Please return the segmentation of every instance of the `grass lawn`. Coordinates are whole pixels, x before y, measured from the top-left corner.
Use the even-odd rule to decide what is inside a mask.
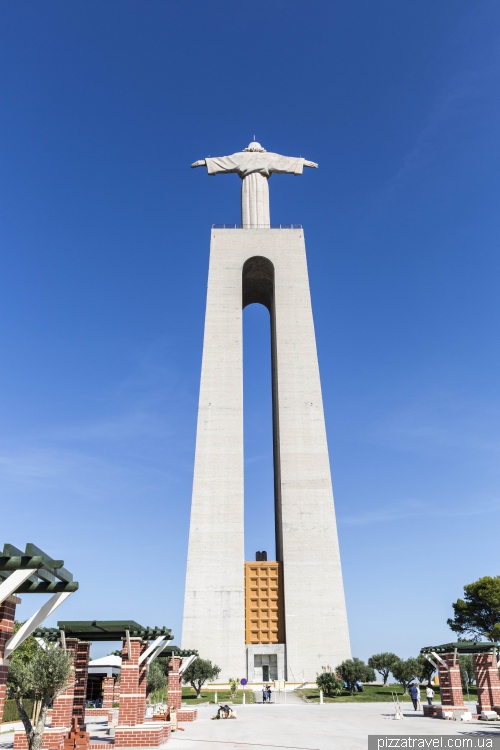
[[[189,706],[205,702],[214,703],[215,696],[215,692],[203,690],[201,692],[200,699],[196,699],[196,694],[193,688],[184,687],[182,691],[182,700]],[[234,704],[242,704],[243,691],[237,691],[236,696],[231,698],[229,691],[217,691],[217,700],[218,704],[232,700]],[[255,703],[255,696],[253,690],[245,691],[246,700],[246,704]]]
[[[331,698],[325,697],[323,701],[331,703],[352,702],[356,703],[373,702],[392,702],[391,691],[398,693],[398,697],[401,702],[411,702],[410,695],[403,696],[403,687],[399,684],[393,684],[386,687],[371,685],[367,685],[362,693],[357,692],[352,696],[346,691],[339,696]],[[319,689],[303,689],[298,692],[306,702],[319,703]],[[440,694],[439,687],[432,687],[435,693],[434,698],[434,703],[440,703]],[[469,690],[471,702],[475,702],[477,695],[477,689],[474,687]],[[426,703],[425,692],[425,688],[421,688],[421,700],[422,704]],[[467,692],[464,690],[464,700],[467,701]]]
[[[197,699],[195,690],[190,687],[182,687],[182,701],[189,706],[195,706],[201,703],[214,703],[215,696],[215,692],[211,690],[202,690],[199,700]],[[238,691],[234,699],[231,699],[229,691],[217,691],[217,703],[220,704],[232,700],[234,704],[242,704],[242,691]],[[151,695],[150,699],[152,703],[159,702],[166,702],[167,698],[167,689],[157,691]],[[252,689],[245,692],[247,704],[255,703],[255,697]]]

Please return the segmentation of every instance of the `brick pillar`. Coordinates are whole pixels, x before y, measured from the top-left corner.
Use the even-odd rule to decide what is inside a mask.
[[[173,656],[169,661],[168,684],[168,704],[169,708],[180,709],[182,700],[182,679],[179,673],[181,662],[181,658]]]
[[[131,638],[131,654],[129,659],[126,640],[123,645],[119,701],[119,726],[133,726],[144,723],[146,696],[146,659],[140,666],[138,662],[140,656],[146,649],[148,644],[143,642],[141,638]]]
[[[461,682],[459,662],[457,657],[455,666],[453,666],[453,653],[447,654],[440,654],[441,659],[448,665],[449,669],[446,669],[438,660],[440,689],[441,693],[441,703],[443,708],[448,706],[465,707]]]
[[[112,709],[114,701],[114,694],[115,678],[112,676],[108,676],[103,678],[102,689],[103,687],[103,701],[102,708],[107,709]]]
[[[10,638],[13,632],[15,618],[16,606],[22,600],[13,594],[0,605],[0,660],[4,660],[5,645]],[[7,664],[2,663],[0,666],[0,724],[2,723],[6,691],[6,687],[8,668]]]
[[[85,723],[84,718],[86,701],[88,674],[88,667],[90,651],[90,643],[80,641],[77,645],[74,662],[74,679],[76,682],[74,689],[74,694],[71,726],[73,726],[73,719],[77,719],[79,728],[83,728]]]
[[[77,677],[75,670],[78,647],[79,643],[78,639],[66,638],[66,651],[73,657],[73,662],[70,675],[68,679],[69,687],[54,700],[52,714],[52,728],[59,727],[71,729],[76,685],[74,684]]]
[[[496,655],[493,663],[493,653],[483,653],[473,655],[478,697],[477,710],[479,714],[481,711],[496,710],[500,709],[500,680],[498,674],[498,664]]]

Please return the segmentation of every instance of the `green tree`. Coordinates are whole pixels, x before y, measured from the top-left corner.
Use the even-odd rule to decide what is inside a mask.
[[[344,686],[342,680],[338,679],[337,675],[333,672],[329,666],[325,667],[322,667],[322,673],[317,675],[316,683],[319,689],[322,690],[326,697],[332,697],[341,694]]]
[[[29,644],[23,652],[19,646],[20,653],[16,656],[16,649],[10,658],[7,682],[8,695],[16,700],[17,708],[25,729],[29,750],[40,750],[47,711],[53,700],[67,688],[71,669],[71,657],[61,648],[48,645],[44,648],[36,647],[31,653]],[[23,701],[27,698],[33,698],[40,701],[41,706],[37,723],[34,727],[26,712]]]
[[[183,680],[184,684],[190,684],[196,691],[197,698],[199,698],[202,687],[207,681],[216,679],[220,673],[221,669],[216,665],[212,665],[211,661],[197,657],[183,674]]]
[[[355,690],[356,682],[369,682],[375,680],[375,674],[373,669],[365,664],[366,663],[356,657],[342,662],[335,670],[342,680],[346,683],[352,696]]]
[[[168,684],[168,677],[164,669],[161,665],[158,660],[154,660],[150,665],[148,671],[147,678],[146,695],[148,696],[152,693],[164,689]]]
[[[422,654],[420,654],[416,659],[418,672],[416,676],[421,684],[427,682],[427,685],[430,686],[432,676],[436,669]]]
[[[470,655],[465,655],[459,654],[458,659],[460,668],[460,672],[462,684],[462,687],[466,689],[471,687],[475,681],[475,675],[473,661],[473,657]]]
[[[464,586],[464,599],[458,599],[453,605],[454,617],[447,620],[449,627],[455,632],[460,634],[495,641],[500,639],[500,576],[491,577],[485,576],[468,585]]]
[[[421,666],[416,658],[411,658],[404,660],[400,659],[393,665],[392,672],[396,680],[403,686],[405,695],[407,694],[409,685],[414,679],[418,677],[421,670]]]
[[[392,670],[392,665],[400,659],[393,652],[384,652],[382,653],[376,654],[369,658],[368,662],[368,666],[376,670],[383,678],[384,688],[387,684],[389,675]]]
[[[230,692],[231,699],[234,699],[236,695],[239,683],[239,679],[231,678],[229,678]]]
[[[34,636],[30,636],[23,641],[23,642],[12,654],[10,658],[10,663],[20,660],[25,663],[29,662],[34,656],[37,651],[40,647],[37,642]],[[15,634],[25,622],[15,621],[13,631]]]

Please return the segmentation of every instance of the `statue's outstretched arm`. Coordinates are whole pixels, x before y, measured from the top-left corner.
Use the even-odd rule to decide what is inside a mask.
[[[318,168],[318,164],[314,162],[310,161],[304,159],[304,167],[317,168]]]
[[[198,160],[191,164],[191,168],[195,168],[203,166],[206,166],[206,160],[204,159],[202,160]]]

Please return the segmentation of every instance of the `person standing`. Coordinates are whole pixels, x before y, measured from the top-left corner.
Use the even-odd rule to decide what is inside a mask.
[[[412,684],[410,688],[410,694],[414,707],[415,712],[417,710],[420,696],[419,686],[416,684]]]
[[[270,703],[271,703],[271,685],[267,683],[266,688],[267,702]]]
[[[433,705],[432,701],[433,701],[434,692],[432,688],[428,685],[426,690],[426,694],[428,705],[431,706]]]

